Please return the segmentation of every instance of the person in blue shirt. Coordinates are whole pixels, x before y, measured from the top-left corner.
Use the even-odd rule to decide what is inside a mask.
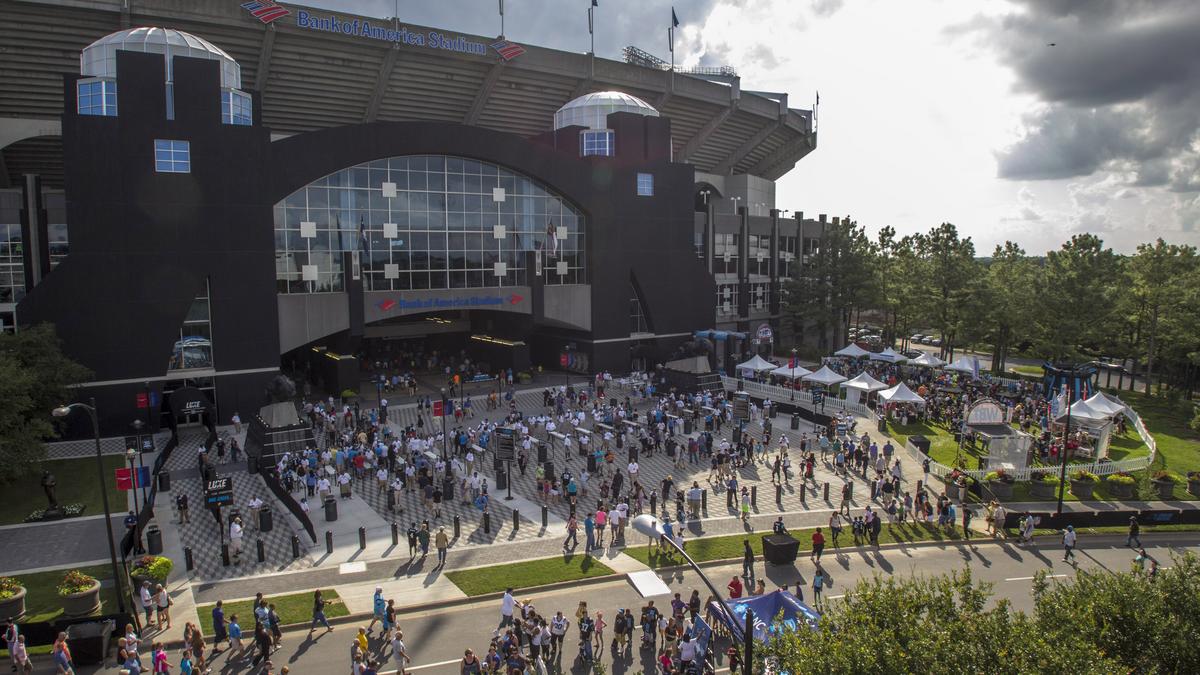
[[[222,605],[222,601],[218,600],[212,611],[212,620],[214,635],[214,650],[219,650],[221,643],[228,639],[225,618]]]
[[[244,652],[244,646],[242,642],[242,631],[236,614],[230,615],[230,619],[228,629],[229,635],[230,651],[236,648],[238,652],[239,656]]]
[[[593,514],[589,512],[585,518],[584,523],[586,538],[586,548],[588,555],[595,546],[595,540],[594,536],[595,524]]]
[[[386,602],[383,596],[383,591],[381,586],[377,586],[373,598],[373,617],[367,628],[368,633],[372,631],[375,624],[378,620],[382,624],[386,625],[385,613],[386,609]]]

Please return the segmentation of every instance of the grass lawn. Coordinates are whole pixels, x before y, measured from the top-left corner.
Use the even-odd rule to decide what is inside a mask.
[[[62,611],[61,600],[57,593],[56,587],[68,569],[19,575],[16,579],[26,588],[27,594],[25,599],[26,613],[23,623],[49,622],[58,618]],[[83,572],[108,584],[101,587],[100,596],[103,612],[117,612],[116,589],[111,582],[111,567],[106,565],[78,568]]]
[[[1014,365],[1009,367],[1009,370],[1015,373],[1023,375],[1035,376],[1040,378],[1044,375],[1044,371],[1041,366],[1027,365]]]
[[[40,486],[40,478],[42,470],[51,470],[57,481],[56,497],[60,504],[83,503],[86,507],[84,516],[103,514],[100,482],[97,472],[95,456],[81,459],[49,460],[38,463],[35,470],[27,477],[0,490],[0,525],[23,523],[25,519],[32,511],[46,508],[47,504]],[[104,484],[108,490],[111,511],[118,514],[126,512],[126,493],[116,489],[114,470],[126,466],[123,455],[105,455],[103,459],[105,480]]]
[[[1139,482],[1138,486],[1140,495],[1144,498],[1152,498],[1149,476],[1155,471],[1167,469],[1184,476],[1190,471],[1200,470],[1200,434],[1186,426],[1193,414],[1193,403],[1186,401],[1173,401],[1164,397],[1148,397],[1144,394],[1125,390],[1117,392],[1109,389],[1140,414],[1146,427],[1156,441],[1158,454],[1148,471],[1133,472]],[[1174,500],[1198,500],[1196,496],[1187,492],[1186,481],[1175,484]]]
[[[282,625],[310,622],[312,618],[313,592],[303,592],[279,596],[266,596],[267,603],[274,603]],[[227,621],[234,615],[238,616],[244,635],[251,635],[254,626],[253,611],[253,599],[224,603],[222,607]],[[321,589],[324,599],[332,602],[325,609],[325,616],[330,619],[349,615],[348,609],[335,591],[331,589]],[[211,636],[213,632],[212,615],[213,604],[197,606],[201,628],[204,635]]]
[[[886,434],[895,440],[898,446],[903,447],[911,435],[924,435],[930,442],[929,456],[935,461],[950,467],[955,466],[955,461],[958,451],[958,445],[951,430],[933,424],[917,423],[901,425],[889,420],[886,426]],[[976,469],[980,458],[984,456],[982,448],[963,446],[963,460],[966,469]]]
[[[743,540],[748,539],[756,555],[762,555],[761,537],[771,533],[765,531],[754,533],[692,539],[685,542],[686,551],[697,563],[716,560],[737,560],[743,557]],[[961,530],[947,531],[934,527],[906,523],[892,526],[884,525],[880,533],[880,544],[925,542],[930,541],[955,541],[961,539]],[[682,560],[677,556],[660,555],[658,547],[641,546],[625,548],[625,553],[653,568],[683,564]],[[799,551],[811,551],[811,537],[815,528],[806,528],[789,532],[799,543]],[[839,539],[840,548],[863,548],[854,544],[854,539],[847,525]],[[828,528],[823,528],[826,539],[826,552],[834,548],[829,535]]]
[[[476,596],[503,591],[508,588],[520,589],[560,582],[614,574],[613,570],[592,557],[574,554],[551,558],[534,560],[518,563],[447,572],[446,576],[468,596]]]
[[[1180,532],[1200,532],[1200,525],[1190,524],[1170,524],[1154,526],[1143,524],[1140,528],[1140,534]],[[1091,527],[1076,528],[1077,534],[1084,535],[1117,534],[1125,536],[1128,532],[1128,526],[1115,526]],[[1061,534],[1060,530],[1041,528],[1034,529],[1034,536],[1056,536]],[[1006,535],[1012,538],[1019,538],[1019,531],[1014,528],[1005,528]]]

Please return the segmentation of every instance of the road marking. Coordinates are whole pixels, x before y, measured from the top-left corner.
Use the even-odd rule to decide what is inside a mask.
[[[339,574],[349,574],[365,572],[367,570],[365,561],[357,561],[344,563],[339,565]]]
[[[409,672],[416,671],[448,665],[460,663],[462,659],[453,659],[445,661],[421,665],[419,666],[409,666],[405,668],[405,672]],[[380,675],[396,675],[400,672],[397,670],[390,670],[386,671],[380,671]]]
[[[1017,581],[1028,581],[1032,580],[1036,578],[1035,576],[1026,576],[1024,577],[1007,578],[1004,580],[1010,582]],[[1045,576],[1048,578],[1064,578],[1069,575],[1063,574],[1051,574]]]

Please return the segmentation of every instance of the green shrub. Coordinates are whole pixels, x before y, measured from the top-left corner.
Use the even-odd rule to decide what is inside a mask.
[[[1108,483],[1120,485],[1134,485],[1136,481],[1133,476],[1132,476],[1127,473],[1121,472],[1109,475],[1106,479]]]
[[[1178,483],[1183,481],[1180,475],[1170,470],[1161,470],[1154,473],[1152,477],[1152,480],[1160,482],[1167,482]]]
[[[1200,471],[1190,471],[1187,475],[1188,480],[1193,481],[1200,481]]]
[[[1070,478],[1073,480],[1083,482],[1085,481],[1090,482],[1097,482],[1100,478],[1095,474],[1084,469],[1080,469],[1071,473]]]
[[[22,587],[20,583],[17,579],[10,577],[0,577],[0,600],[6,600],[15,596]]]
[[[1044,473],[1035,477],[1036,482],[1053,485],[1058,485],[1061,481],[1058,475],[1053,473]]]
[[[173,561],[163,556],[146,555],[138,559],[130,572],[131,576],[150,579],[158,584],[164,584],[173,566]]]
[[[341,392],[341,398],[345,399],[356,398],[358,397],[358,393],[351,389],[346,389]]]
[[[65,574],[61,582],[57,587],[57,591],[60,596],[65,596],[89,590],[97,583],[96,579],[78,570],[71,570]]]
[[[984,478],[985,482],[1013,482],[1013,478],[1002,469],[996,471],[992,471],[986,474]]]

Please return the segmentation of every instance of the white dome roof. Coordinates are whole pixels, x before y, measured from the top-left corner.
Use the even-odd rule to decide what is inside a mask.
[[[82,50],[80,58],[80,71],[82,76],[116,78],[116,52],[120,50],[161,54],[165,56],[168,82],[173,82],[172,59],[175,55],[214,60],[221,62],[221,87],[241,89],[240,65],[223,50],[209,42],[192,34],[170,28],[150,27],[139,27],[113,33],[97,40]]]
[[[652,117],[659,117],[658,111],[649,104],[639,98],[622,92],[612,91],[605,91],[586,94],[575,99],[562,106],[554,115],[554,129],[560,129],[569,126],[582,126],[592,129],[607,129],[607,117],[610,113],[621,112],[629,112]]]

